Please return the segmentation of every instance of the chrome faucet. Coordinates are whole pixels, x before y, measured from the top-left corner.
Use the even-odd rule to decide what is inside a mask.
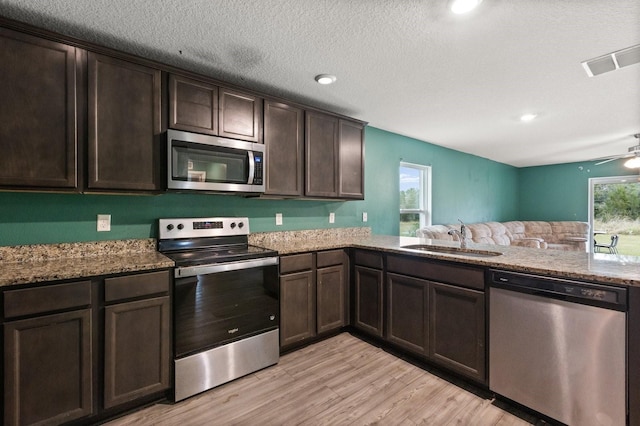
[[[461,227],[459,231],[455,229],[448,231],[448,234],[458,236],[458,238],[460,242],[460,248],[465,249],[467,246],[466,230],[466,226],[462,220],[458,219],[458,220],[461,224]]]

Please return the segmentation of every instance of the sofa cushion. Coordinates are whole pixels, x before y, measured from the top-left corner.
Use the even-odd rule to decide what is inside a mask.
[[[507,234],[507,230],[501,223],[495,222],[488,222],[484,223],[480,223],[465,225],[471,232],[471,238],[473,242],[485,244],[510,245],[510,240]]]
[[[589,224],[585,222],[571,221],[553,221],[549,223],[553,232],[553,238],[549,240],[550,245],[554,245],[555,246],[550,248],[569,250],[578,250],[585,251],[588,240],[589,228]]]
[[[525,224],[521,221],[510,221],[503,224],[507,231],[507,235],[511,240],[511,244],[515,246],[519,246],[535,248],[547,248],[547,244],[544,239],[529,235],[526,234],[525,229]]]
[[[416,236],[423,238],[443,240],[447,240],[451,241],[455,238],[447,233],[452,229],[447,225],[432,225],[430,226],[421,228],[416,231]]]

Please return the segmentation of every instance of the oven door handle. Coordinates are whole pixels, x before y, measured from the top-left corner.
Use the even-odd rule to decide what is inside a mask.
[[[209,265],[186,267],[179,267],[175,269],[174,277],[177,278],[216,273],[263,267],[266,266],[276,265],[280,262],[278,257],[268,257],[264,258],[254,259],[249,260],[225,263]]]

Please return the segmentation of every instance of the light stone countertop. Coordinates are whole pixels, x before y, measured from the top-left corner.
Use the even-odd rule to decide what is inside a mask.
[[[371,235],[369,228],[348,228],[344,229],[293,231],[250,234],[250,244],[275,250],[282,255],[352,247],[502,269],[512,271],[630,286],[640,286],[640,257],[629,256],[492,245],[469,244],[469,249],[496,251],[504,253],[500,256],[486,257],[472,257],[463,255],[412,251],[400,248],[412,244],[430,244],[448,247],[458,247],[456,242],[405,237]],[[174,267],[174,262],[156,251],[156,241],[152,239],[0,247],[0,286],[4,286],[60,280]]]
[[[80,243],[70,243],[0,247],[0,287],[22,284],[71,279],[138,271],[169,268],[174,266],[174,262],[156,251],[156,243],[154,239],[144,239]]]
[[[452,254],[410,251],[400,247],[413,244],[429,244],[448,247],[460,247],[456,242],[405,237],[373,235],[365,238],[352,237],[325,239],[318,238],[267,244],[264,247],[276,250],[282,255],[337,248],[353,247],[433,259],[443,260],[519,272],[547,275],[556,277],[591,281],[628,286],[640,286],[640,257],[571,251],[492,245],[485,245],[472,243],[468,244],[469,249],[496,251],[504,253],[500,256],[484,257],[474,257]]]

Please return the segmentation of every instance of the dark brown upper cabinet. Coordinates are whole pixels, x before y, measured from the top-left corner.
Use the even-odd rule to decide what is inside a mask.
[[[89,53],[88,58],[88,189],[104,190],[156,191],[161,189],[160,168],[161,148],[161,74],[160,70],[99,54]]]
[[[169,98],[170,112],[169,127],[176,129],[214,135],[218,135],[218,87],[208,83],[202,82],[173,74],[169,76]]]
[[[214,82],[200,81],[173,74],[169,78],[169,127],[182,130],[255,142],[262,142],[262,129],[263,99],[254,95],[217,86]]]
[[[306,167],[305,180],[305,195],[311,197],[350,199],[364,199],[364,166],[363,123],[340,119],[331,115],[318,112],[307,112],[306,117],[305,150]]]
[[[9,187],[74,189],[78,187],[77,166],[77,128],[76,97],[79,90],[76,83],[81,50],[67,45],[0,28],[0,58],[3,92],[0,98],[0,115],[2,122],[0,129],[0,186]]]
[[[224,88],[219,88],[219,103],[220,107],[219,116],[219,135],[225,137],[245,140],[253,142],[261,142],[262,105],[263,99],[256,96],[237,91]]]
[[[265,100],[264,107],[264,127],[265,161],[268,166],[266,170],[265,191],[266,195],[290,196],[299,197],[304,195],[303,177],[304,159],[304,112],[301,108],[297,108],[277,101]]]
[[[339,185],[339,197],[343,198],[364,199],[364,148],[363,139],[364,127],[362,123],[345,120],[341,119],[339,123],[339,175],[338,179]]]
[[[305,195],[311,197],[319,197],[336,198],[338,194],[338,158],[339,148],[338,144],[339,130],[339,120],[335,117],[327,114],[307,111],[306,116],[305,141]]]

